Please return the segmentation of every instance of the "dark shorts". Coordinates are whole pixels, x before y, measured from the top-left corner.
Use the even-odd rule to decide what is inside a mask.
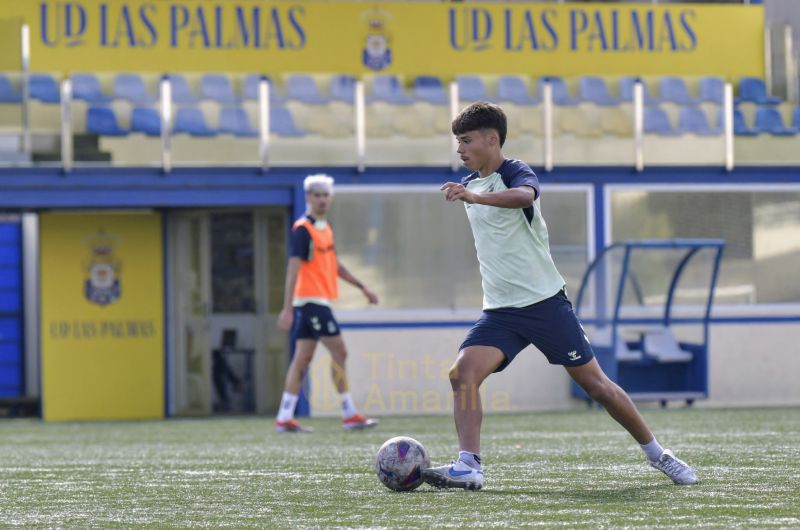
[[[293,335],[295,339],[309,339],[318,340],[322,337],[340,335],[339,325],[334,317],[330,307],[312,303],[308,303],[295,309],[293,331]]]
[[[492,346],[501,350],[505,357],[504,361],[495,371],[502,371],[516,356],[516,355],[531,343],[544,354],[550,363],[571,367],[583,365],[591,360],[594,356],[591,346],[573,310],[572,305],[563,290],[552,297],[532,305],[521,308],[505,308],[485,310],[481,317],[468,333],[460,348],[463,349],[469,346]]]

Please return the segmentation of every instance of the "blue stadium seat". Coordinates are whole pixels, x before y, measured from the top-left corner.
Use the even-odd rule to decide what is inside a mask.
[[[309,104],[323,104],[328,103],[329,99],[321,95],[316,82],[311,76],[302,74],[296,74],[290,76],[287,81],[286,88],[287,98],[297,100]]]
[[[539,99],[531,95],[525,82],[522,78],[515,76],[502,76],[498,79],[497,92],[497,99],[500,101],[506,101],[517,104],[524,105],[535,105],[539,103]]]
[[[678,128],[681,132],[704,136],[721,135],[721,128],[712,128],[709,124],[705,113],[700,107],[685,107],[680,110]]]
[[[330,92],[333,100],[354,104],[355,98],[355,90],[356,80],[353,76],[347,75],[336,75],[331,80]]]
[[[128,134],[127,130],[123,129],[119,126],[114,112],[111,108],[105,107],[91,107],[87,109],[86,124],[86,129],[88,133],[106,136],[124,136]]]
[[[173,133],[186,133],[192,136],[205,137],[217,135],[215,130],[209,128],[206,124],[204,115],[201,109],[194,107],[182,107],[177,110],[173,127]]]
[[[734,134],[737,136],[755,136],[759,134],[758,131],[750,127],[747,123],[744,115],[740,109],[734,107],[733,116],[733,124]],[[723,129],[724,125],[724,109],[720,109],[718,113],[717,126]]]
[[[722,105],[724,100],[724,88],[725,84],[723,79],[716,77],[703,77],[699,83],[699,95],[701,101],[714,103]]]
[[[608,88],[604,79],[596,76],[583,76],[579,82],[579,96],[581,100],[603,106],[613,106],[620,103],[619,99],[610,95]]]
[[[148,92],[143,79],[137,74],[126,73],[119,74],[115,77],[113,85],[113,92],[115,97],[126,99],[134,103],[153,103],[158,99]]]
[[[232,134],[241,137],[251,137],[258,136],[258,131],[254,129],[251,125],[246,112],[242,107],[225,107],[220,110],[219,119],[219,132]]]
[[[624,76],[619,79],[619,89],[620,99],[625,102],[633,102],[633,91],[635,83],[640,79],[636,77]],[[659,100],[651,95],[650,94],[646,83],[643,83],[644,101],[644,105],[653,105],[658,104]]]
[[[681,133],[671,127],[667,113],[659,107],[655,106],[651,106],[644,109],[644,133],[656,134],[664,136],[672,136]]]
[[[185,104],[188,103],[195,103],[199,100],[193,93],[186,78],[180,74],[173,73],[166,76],[171,83],[171,94],[173,102]]]
[[[562,78],[558,77],[544,77],[539,79],[538,84],[539,93],[543,94],[543,87],[546,82],[550,83],[552,87],[553,101],[556,105],[562,105],[566,106],[579,104],[579,100],[570,96],[567,88]]]
[[[737,98],[737,102],[743,101],[752,102],[762,105],[772,105],[780,103],[782,99],[767,95],[766,85],[762,79],[754,77],[744,77],[740,79],[739,90],[739,98]]]
[[[793,109],[792,118],[792,127],[797,130],[800,131],[800,107],[796,107]]]
[[[161,120],[159,112],[156,109],[147,107],[137,107],[132,110],[131,117],[131,132],[140,132],[150,136],[160,136],[161,132]]]
[[[483,81],[480,77],[472,75],[457,76],[457,80],[459,91],[459,99],[465,101],[489,101],[490,99],[486,91]]]
[[[697,99],[690,96],[687,86],[682,78],[673,76],[665,76],[660,79],[659,90],[661,100],[676,103],[682,105],[694,105],[700,102]]]
[[[270,111],[270,131],[281,136],[300,137],[305,136],[305,132],[296,127],[294,120],[290,112],[287,108],[277,107],[272,107]]]
[[[86,101],[90,103],[105,103],[110,102],[112,98],[103,94],[98,78],[93,73],[76,73],[71,75],[72,91],[73,98]]]
[[[10,79],[6,75],[0,74],[0,103],[17,103],[21,102],[22,98],[20,94],[16,93]]]
[[[30,96],[32,99],[36,99],[44,103],[60,103],[60,94],[59,87],[54,78],[50,74],[32,73],[29,78]]]
[[[415,79],[414,83],[413,92],[416,99],[435,104],[445,104],[449,102],[448,94],[445,91],[441,81],[438,77],[432,76],[420,76]]]
[[[275,88],[275,85],[269,77],[256,74],[249,74],[245,77],[244,84],[244,98],[248,100],[258,100],[259,96],[259,85],[262,78],[268,81],[270,88],[270,102],[274,104],[281,104],[284,102],[284,98],[278,94]]]
[[[768,133],[777,136],[793,136],[798,132],[794,129],[785,127],[780,113],[774,108],[767,107],[757,108],[755,119],[755,130],[762,133]]]
[[[413,98],[406,94],[400,81],[396,76],[392,75],[381,74],[375,76],[373,80],[372,95],[369,101],[379,100],[401,105],[410,104],[414,102]]]
[[[200,90],[202,98],[213,100],[222,103],[235,103],[237,99],[230,80],[228,76],[221,74],[205,74],[201,79],[200,86]]]

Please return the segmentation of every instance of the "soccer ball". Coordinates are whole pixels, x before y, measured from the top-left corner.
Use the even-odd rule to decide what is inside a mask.
[[[376,472],[381,482],[390,489],[397,491],[409,491],[418,487],[423,482],[421,470],[430,467],[430,458],[424,446],[415,439],[404,436],[399,436],[387,440],[380,448],[376,456]]]

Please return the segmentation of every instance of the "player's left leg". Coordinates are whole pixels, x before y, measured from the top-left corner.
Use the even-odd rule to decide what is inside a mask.
[[[363,429],[373,427],[378,424],[378,420],[366,417],[359,413],[350,394],[346,368],[346,360],[348,355],[346,346],[340,334],[329,336],[322,336],[321,341],[331,354],[331,375],[341,399],[342,422],[343,428],[347,430]]]
[[[591,399],[602,405],[615,420],[628,431],[641,446],[647,455],[650,465],[662,471],[677,484],[693,484],[699,481],[695,472],[689,465],[679,459],[668,449],[663,449],[658,443],[636,407],[626,392],[606,376],[595,358],[581,366],[565,366],[568,373],[579,386],[584,389]]]

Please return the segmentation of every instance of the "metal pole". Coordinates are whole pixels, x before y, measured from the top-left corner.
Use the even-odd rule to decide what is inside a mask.
[[[358,79],[355,84],[354,96],[355,98],[355,111],[356,153],[357,171],[362,174],[365,171],[366,161],[366,133],[365,110],[365,93],[364,82]]]
[[[786,96],[787,102],[796,103],[798,98],[796,87],[796,72],[795,55],[793,49],[793,40],[792,27],[788,24],[784,26],[784,49]]]
[[[641,80],[637,80],[633,87],[633,139],[634,159],[636,167],[636,171],[644,171],[644,86]]]
[[[72,170],[74,153],[73,152],[73,141],[71,119],[71,103],[72,97],[71,80],[68,78],[61,81],[60,92],[61,104],[60,102],[61,120],[61,154],[62,166],[64,173],[68,173]]]
[[[766,24],[764,34],[764,55],[765,77],[765,81],[767,92],[768,94],[772,94],[772,78],[773,74],[772,61],[772,27],[768,24]]]
[[[162,161],[162,168],[165,173],[171,172],[172,167],[171,152],[172,114],[171,82],[166,75],[161,78],[160,87],[161,127]]]
[[[455,81],[451,81],[449,93],[450,105],[450,117],[451,123],[458,117],[460,97],[458,83]],[[458,142],[456,136],[450,133],[451,163],[451,171],[456,172],[461,166],[460,158],[457,152],[458,148]]]
[[[270,141],[270,95],[271,87],[266,77],[262,76],[259,82],[259,156],[262,172],[268,171],[269,167]]]
[[[733,114],[734,110],[733,99],[733,88],[731,83],[726,83],[724,87],[723,102],[723,116],[725,159],[725,167],[728,172],[734,169],[734,137]]]
[[[548,80],[543,85],[543,133],[544,169],[548,172],[552,171],[554,164],[554,141],[553,137],[554,129],[553,125],[554,115],[552,83]]]
[[[32,151],[32,146],[30,122],[30,89],[29,85],[30,69],[30,32],[28,24],[23,24],[20,31],[21,45],[21,61],[22,105],[21,109],[22,129],[22,149],[23,153],[30,155]]]

